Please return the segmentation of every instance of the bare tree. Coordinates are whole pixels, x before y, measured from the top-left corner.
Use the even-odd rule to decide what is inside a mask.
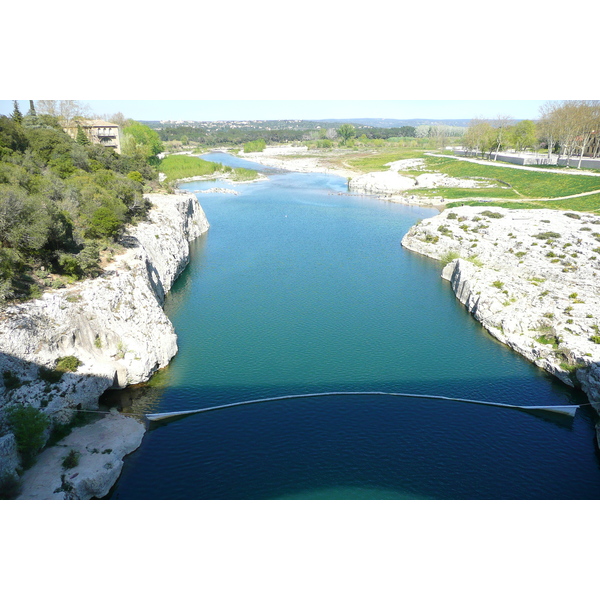
[[[557,120],[555,116],[555,111],[558,106],[558,103],[554,101],[545,102],[540,109],[539,131],[542,139],[546,141],[548,149],[548,162],[550,163],[552,159],[552,155],[554,147],[558,140],[559,135],[558,131],[559,129]]]
[[[76,100],[61,100],[59,103],[59,114],[61,119],[67,124],[71,124],[77,117],[82,118],[88,118],[91,114],[91,109],[88,105]]]
[[[588,152],[595,156],[599,150],[600,141],[598,133],[600,132],[600,102],[596,100],[567,100],[558,102],[549,102],[542,107],[540,124],[544,136],[548,143],[550,156],[555,143],[559,144],[559,158],[565,155],[568,167],[572,156],[578,155],[577,167],[580,168],[583,156]]]
[[[75,118],[89,118],[91,114],[90,106],[80,101],[72,100],[37,100],[37,112],[40,114],[49,114],[59,118],[63,125],[70,125]]]
[[[43,114],[48,114],[54,116],[58,116],[58,100],[37,100],[37,109],[38,113]]]
[[[495,154],[494,161],[496,161],[499,152],[503,145],[505,145],[508,138],[509,131],[514,123],[514,119],[512,116],[504,115],[498,115],[492,124],[495,130],[495,140],[494,144],[495,148]]]
[[[127,120],[125,116],[124,116],[122,112],[118,112],[110,116],[109,121],[118,125],[122,127],[126,124]]]
[[[598,132],[600,125],[600,101],[579,101],[576,106],[575,111],[575,118],[577,125],[577,135],[575,139],[580,151],[579,155],[578,168],[581,168],[581,163],[584,155],[588,147]]]
[[[467,149],[475,153],[476,157],[479,152],[482,156],[485,152],[491,149],[493,133],[493,127],[489,122],[481,117],[476,118],[471,120],[468,128],[465,134],[464,143]]]

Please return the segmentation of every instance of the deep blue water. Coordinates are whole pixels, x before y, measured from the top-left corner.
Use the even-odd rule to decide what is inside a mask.
[[[192,246],[191,262],[170,293],[164,307],[178,334],[180,351],[171,364],[147,385],[122,394],[122,402],[133,412],[168,412],[289,394],[334,391],[390,391],[451,396],[525,405],[556,405],[585,402],[583,397],[494,340],[469,316],[440,275],[440,264],[404,250],[399,241],[415,221],[437,214],[435,210],[388,203],[367,197],[345,195],[346,180],[332,175],[267,171],[270,180],[245,184],[217,183],[241,194],[197,194],[212,228]],[[600,472],[591,411],[579,409],[575,419],[543,418],[511,410],[433,400],[362,396],[333,396],[254,405],[201,414],[160,425],[152,425],[139,450],[126,459],[122,475],[110,497],[114,499],[264,499],[289,498],[552,499],[600,498]],[[221,153],[208,157],[233,166],[248,166],[247,162]],[[181,186],[189,190],[211,189],[215,182],[192,182]]]

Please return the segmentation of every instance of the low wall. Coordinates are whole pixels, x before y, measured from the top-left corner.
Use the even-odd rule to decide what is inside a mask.
[[[600,170],[600,159],[583,158],[579,166],[579,157],[561,158],[554,154],[549,158],[545,155],[530,153],[508,153],[504,152],[497,155],[497,161],[520,165],[545,165],[549,164],[561,166],[567,166],[575,168],[590,169],[596,169]],[[489,155],[483,155],[480,153],[462,149],[453,149],[454,155],[475,158],[483,158],[487,159]],[[492,153],[491,157],[494,157],[494,153]]]
[[[556,164],[556,156],[553,156],[549,159],[546,155],[528,154],[499,153],[496,159],[497,161],[506,162],[519,165],[537,165]],[[454,150],[454,155],[477,158],[488,158],[488,154],[484,155],[465,150]],[[495,153],[492,153],[492,157],[494,157]]]
[[[576,168],[595,169],[600,169],[600,159],[583,158],[579,166],[579,157],[571,157],[570,159],[564,158],[558,158],[558,166],[567,166]]]

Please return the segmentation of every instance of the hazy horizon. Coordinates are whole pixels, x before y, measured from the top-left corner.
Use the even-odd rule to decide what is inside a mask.
[[[418,119],[441,120],[483,118],[492,119],[500,115],[508,115],[515,119],[539,119],[539,109],[546,100],[251,100],[80,100],[90,107],[93,114],[110,115],[120,112],[128,118],[140,121],[182,120],[199,121],[304,120],[396,119],[401,120]],[[13,100],[0,100],[0,114],[9,115],[13,110]],[[22,113],[26,113],[29,108],[29,100],[17,100]]]

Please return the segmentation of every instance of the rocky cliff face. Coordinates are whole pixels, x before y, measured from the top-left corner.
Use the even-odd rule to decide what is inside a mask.
[[[109,264],[101,276],[64,289],[45,293],[40,299],[4,308],[0,320],[0,371],[11,373],[11,386],[6,379],[0,380],[0,471],[14,471],[14,444],[1,418],[2,410],[18,402],[38,407],[55,421],[68,421],[77,407],[85,409],[96,408],[99,396],[110,387],[123,387],[148,380],[155,371],[167,365],[177,351],[177,337],[162,309],[165,296],[189,260],[189,242],[208,230],[207,218],[193,194],[146,195],[153,205],[148,221],[128,230],[123,241],[126,251]],[[75,356],[81,363],[75,372],[65,372],[57,383],[44,378],[39,367],[54,368],[57,360],[66,356]]]
[[[495,208],[487,210],[481,207],[462,207],[449,210],[433,218],[425,220],[413,227],[402,240],[402,245],[411,250],[447,263],[441,275],[450,282],[457,297],[469,311],[493,336],[567,384],[580,386],[600,414],[600,219],[591,214],[545,210],[511,210]]]

